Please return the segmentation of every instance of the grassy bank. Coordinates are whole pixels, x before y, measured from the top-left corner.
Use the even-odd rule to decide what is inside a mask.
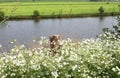
[[[40,16],[44,18],[45,17],[72,17],[87,16],[97,16],[101,15],[98,10],[100,7],[101,6],[103,7],[105,11],[102,15],[115,15],[120,14],[119,11],[119,6],[118,8],[119,3],[111,2],[108,4],[105,2],[39,2],[31,3],[33,2],[28,2],[24,3],[26,2],[17,3],[13,2],[15,3],[0,3],[0,10],[5,12],[5,16],[9,16],[13,18],[13,17],[16,18],[31,18],[33,15],[33,11],[37,10],[39,12]]]

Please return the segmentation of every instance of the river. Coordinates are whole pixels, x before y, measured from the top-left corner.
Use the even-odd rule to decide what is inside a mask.
[[[8,47],[9,43],[15,39],[21,44],[25,43],[29,42],[28,43],[35,39],[39,39],[38,40],[43,36],[46,36],[48,38],[54,34],[59,34],[61,37],[61,39],[65,39],[70,38],[75,41],[77,41],[88,38],[96,38],[96,34],[97,35],[104,33],[102,31],[103,28],[107,27],[111,29],[113,25],[116,25],[117,23],[116,17],[110,16],[106,16],[108,17],[92,17],[76,18],[69,18],[53,19],[48,19],[32,20],[11,20],[7,21],[5,25],[1,25],[0,28],[0,44],[6,47]]]

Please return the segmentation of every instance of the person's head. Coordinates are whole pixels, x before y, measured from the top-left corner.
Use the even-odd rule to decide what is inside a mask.
[[[51,37],[49,37],[50,41],[51,42],[60,40],[60,36],[58,35],[54,35]]]
[[[54,35],[51,37],[49,37],[50,41],[50,46],[51,48],[55,48],[59,46],[59,44],[60,36],[58,35]]]

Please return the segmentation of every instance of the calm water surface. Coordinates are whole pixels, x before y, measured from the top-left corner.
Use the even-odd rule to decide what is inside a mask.
[[[8,46],[11,41],[15,39],[22,44],[23,43],[31,42],[34,39],[39,39],[43,36],[49,37],[50,36],[54,34],[58,34],[61,35],[62,39],[70,38],[76,41],[88,38],[96,38],[96,35],[103,34],[102,29],[105,27],[111,28],[112,26],[117,24],[116,17],[112,17],[111,16],[107,17],[102,17],[104,18],[98,17],[93,17],[77,18],[70,18],[54,19],[42,19],[37,21],[33,20],[15,20],[7,21],[6,25],[1,25],[0,28],[0,44],[1,44],[6,47],[7,46]]]

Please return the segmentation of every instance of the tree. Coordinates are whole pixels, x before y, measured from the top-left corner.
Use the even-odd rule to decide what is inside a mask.
[[[33,12],[33,16],[36,17],[38,17],[40,15],[38,10],[34,10]]]
[[[103,11],[105,11],[103,7],[102,6],[98,9],[100,13],[101,14],[105,12]]]

